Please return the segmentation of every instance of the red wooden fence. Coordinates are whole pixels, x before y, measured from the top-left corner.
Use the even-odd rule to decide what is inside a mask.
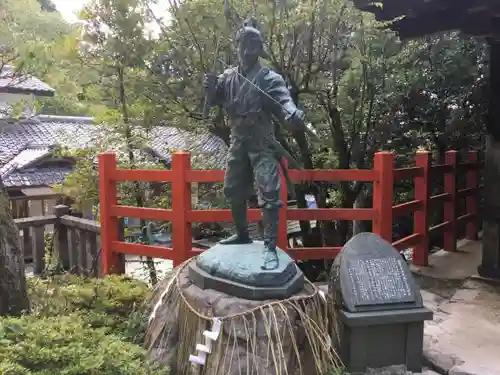
[[[316,259],[333,259],[342,247],[300,248],[288,248],[287,237],[287,220],[358,220],[373,221],[372,231],[391,242],[393,218],[414,214],[414,234],[392,243],[397,249],[413,248],[413,263],[423,266],[428,265],[429,234],[434,231],[444,231],[444,249],[450,251],[455,251],[459,223],[466,222],[466,238],[477,239],[477,211],[478,173],[479,167],[477,152],[469,152],[469,161],[457,165],[457,151],[448,151],[446,155],[446,165],[431,165],[430,152],[417,152],[416,157],[416,167],[394,169],[394,154],[387,152],[375,153],[374,168],[369,170],[288,170],[292,182],[311,181],[364,181],[373,183],[373,208],[348,209],[344,208],[292,209],[285,205],[281,208],[278,241],[278,245],[289,253],[295,260]],[[133,170],[117,169],[115,153],[104,153],[99,156],[99,175],[102,263],[103,274],[122,273],[119,254],[132,254],[173,260],[174,266],[197,254],[204,250],[192,249],[191,222],[202,222],[231,221],[231,213],[228,209],[193,210],[191,206],[191,183],[215,182],[223,180],[224,170],[191,170],[189,153],[173,153],[171,170]],[[116,185],[119,181],[171,182],[172,186],[172,209],[142,208],[118,205]],[[170,221],[172,225],[172,248],[131,243],[119,241],[118,217],[132,217],[149,220]],[[415,193],[413,201],[394,205],[394,183],[399,180],[413,180]],[[429,228],[429,207],[436,203],[444,203],[444,222]],[[437,175],[445,175],[444,193],[429,197],[430,180]],[[459,191],[456,186],[457,172],[462,170],[466,173],[467,187]],[[460,217],[456,214],[458,199],[466,199],[466,213]],[[261,218],[259,209],[249,209],[249,220],[258,222]],[[281,199],[287,202],[287,184],[282,180]]]

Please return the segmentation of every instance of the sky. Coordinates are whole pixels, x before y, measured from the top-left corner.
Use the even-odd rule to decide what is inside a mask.
[[[63,18],[69,22],[74,22],[78,20],[75,13],[79,11],[89,0],[51,0],[56,6],[59,12],[62,14]],[[166,18],[166,7],[167,1],[166,0],[158,2],[160,3],[151,7],[156,17],[160,18],[162,17]]]
[[[69,22],[74,22],[78,19],[75,14],[78,10],[80,10],[87,1],[85,0],[52,0],[55,5],[64,18]]]

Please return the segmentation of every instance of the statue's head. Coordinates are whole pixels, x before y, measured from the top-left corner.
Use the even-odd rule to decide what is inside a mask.
[[[236,36],[238,58],[241,65],[248,66],[252,66],[257,61],[259,57],[263,55],[264,48],[263,39],[261,34],[257,27],[255,19],[251,19],[245,22],[242,28],[238,32]]]

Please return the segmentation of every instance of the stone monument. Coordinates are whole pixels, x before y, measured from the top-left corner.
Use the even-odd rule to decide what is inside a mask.
[[[329,287],[329,299],[337,314],[338,346],[342,360],[348,371],[354,373],[364,373],[369,368],[379,368],[397,365],[405,365],[408,371],[420,372],[422,368],[422,354],[424,321],[432,319],[432,311],[424,307],[419,289],[408,267],[396,249],[389,243],[373,233],[361,233],[352,238],[343,248],[332,266]]]

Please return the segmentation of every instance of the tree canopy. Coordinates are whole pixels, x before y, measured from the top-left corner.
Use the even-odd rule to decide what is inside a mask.
[[[482,40],[462,37],[455,33],[446,33],[411,41],[400,41],[395,34],[382,28],[370,14],[360,12],[347,0],[327,0],[308,2],[289,0],[285,2],[228,0],[223,3],[212,0],[168,1],[168,14],[154,14],[155,0],[91,0],[80,12],[81,24],[70,25],[64,21],[50,0],[0,0],[0,19],[5,27],[0,30],[0,45],[9,47],[16,59],[57,90],[55,98],[40,100],[42,113],[62,115],[93,115],[98,123],[105,124],[101,145],[91,150],[79,150],[80,162],[67,183],[67,190],[77,198],[95,196],[95,184],[85,185],[82,181],[94,181],[93,159],[96,153],[113,143],[124,150],[122,162],[132,167],[143,165],[154,166],[155,161],[138,159],[136,151],[144,147],[144,133],[153,125],[167,125],[194,130],[207,130],[229,142],[229,128],[222,109],[213,108],[208,119],[202,115],[204,100],[203,77],[206,72],[220,72],[236,63],[234,34],[245,18],[254,16],[264,36],[267,54],[264,62],[284,77],[297,104],[302,107],[325,143],[321,145],[311,143],[303,131],[285,132],[276,124],[277,139],[306,168],[367,168],[371,167],[373,153],[382,150],[397,151],[399,165],[409,164],[415,149],[431,149],[439,161],[447,149],[482,148],[483,136],[486,71],[486,45]],[[319,207],[370,205],[371,187],[360,182],[346,182],[339,184],[318,183],[301,185],[296,188],[299,207],[306,207],[306,194],[314,194]],[[318,231],[313,231],[306,221],[301,226],[305,243],[310,246],[344,243],[355,227],[346,222],[322,223]],[[139,193],[140,187],[132,185],[128,191],[137,204],[150,204]]]
[[[220,72],[236,63],[234,35],[244,19],[254,15],[265,38],[267,54],[265,62],[285,78],[297,103],[302,107],[328,146],[311,144],[303,132],[284,133],[276,123],[279,141],[307,168],[369,168],[373,153],[380,150],[396,150],[399,164],[409,163],[408,157],[419,147],[434,151],[439,159],[448,148],[482,147],[486,45],[481,41],[449,33],[412,41],[400,41],[394,33],[382,29],[371,15],[357,11],[349,1],[331,0],[309,3],[297,1],[263,2],[196,0],[184,2],[169,1],[169,17],[152,13],[153,0],[103,0],[90,2],[79,15],[86,22],[80,30],[69,29],[55,44],[51,69],[43,77],[60,92],[56,100],[47,100],[43,110],[52,113],[114,114],[114,122],[146,125],[166,123],[188,129],[206,129],[228,141],[229,129],[222,110],[214,108],[206,120],[201,114],[204,102],[203,75],[208,72]],[[360,183],[344,183],[339,186],[319,184],[298,187],[299,204],[305,205],[305,193],[314,193],[320,206],[351,207],[360,196],[370,198],[370,187]],[[340,242],[348,235],[347,227],[340,230]],[[158,35],[151,32],[151,24],[159,31]],[[479,135],[471,139],[472,132]]]

